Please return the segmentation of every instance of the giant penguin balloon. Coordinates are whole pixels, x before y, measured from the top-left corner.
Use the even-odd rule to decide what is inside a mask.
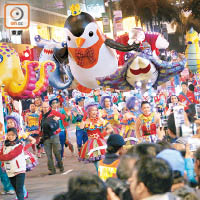
[[[88,88],[95,89],[99,87],[96,78],[99,77],[104,77],[112,74],[116,71],[118,66],[118,62],[115,49],[122,51],[129,51],[138,49],[138,45],[136,44],[126,46],[118,43],[111,39],[106,39],[95,21],[92,16],[85,12],[81,12],[79,4],[71,6],[72,15],[68,17],[65,23],[66,32],[67,46],[54,54],[55,58],[62,63],[68,58],[70,63],[71,71],[76,80],[84,87],[81,88]]]

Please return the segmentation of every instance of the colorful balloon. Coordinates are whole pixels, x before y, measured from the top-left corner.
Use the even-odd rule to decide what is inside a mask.
[[[187,32],[186,37],[187,46],[185,54],[187,58],[187,65],[189,69],[190,69],[192,73],[199,73],[200,71],[200,55],[199,38],[198,33],[192,28]]]
[[[40,65],[40,63],[36,61],[24,61],[21,66],[20,59],[17,53],[14,49],[9,47],[6,43],[0,43],[0,86],[5,86],[4,90],[8,93],[8,95],[16,99],[27,98],[32,98],[39,94],[38,91],[42,90],[45,85],[46,88],[46,85],[41,84],[42,79],[46,79],[42,82],[45,83],[49,80],[47,78],[44,72],[40,74],[40,78],[38,81],[36,78],[36,70]],[[50,61],[44,66],[46,67],[50,65],[52,69],[55,65],[52,61],[51,61]],[[25,73],[24,75],[22,69],[24,69]]]

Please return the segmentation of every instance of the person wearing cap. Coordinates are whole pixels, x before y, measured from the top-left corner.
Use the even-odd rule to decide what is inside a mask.
[[[76,104],[74,108],[72,108],[72,123],[75,124],[76,124],[76,139],[78,150],[79,152],[82,146],[82,145],[86,143],[88,139],[88,136],[86,131],[82,129],[80,129],[80,124],[87,114],[84,108],[84,103],[85,97],[81,96],[76,96],[75,98],[75,102]]]
[[[196,200],[198,199],[196,195],[194,190],[187,185],[186,185],[184,181],[185,163],[184,159],[179,151],[172,149],[166,149],[157,154],[156,158],[159,158],[164,160],[167,161],[170,165],[172,169],[173,173],[173,184],[171,190],[172,191],[174,195],[181,197],[186,200],[191,199]]]
[[[61,130],[59,134],[59,136],[61,147],[61,158],[63,158],[64,152],[64,148],[67,136],[67,134],[66,129],[68,125],[68,121],[70,120],[70,116],[68,116],[64,109],[60,107],[59,99],[55,96],[50,100],[50,102],[49,103],[52,109],[53,110],[54,110],[61,113],[62,114],[66,115],[65,116],[64,120],[59,120],[59,126]]]
[[[49,175],[53,175],[56,174],[56,170],[54,165],[52,152],[53,152],[55,156],[61,173],[64,171],[63,163],[61,157],[60,151],[61,149],[59,137],[59,134],[61,130],[59,127],[59,123],[58,120],[64,120],[65,117],[66,116],[54,110],[53,111],[49,105],[49,102],[45,101],[47,102],[43,102],[42,106],[42,110],[41,114],[39,118],[40,134],[42,138],[42,141],[44,144],[45,151],[47,156],[48,162]]]
[[[99,163],[98,172],[99,177],[104,181],[111,177],[116,177],[117,168],[119,163],[119,156],[124,153],[124,151],[123,147],[125,144],[123,137],[117,134],[111,134],[108,139],[107,142],[107,151],[105,155],[105,159],[100,161]]]

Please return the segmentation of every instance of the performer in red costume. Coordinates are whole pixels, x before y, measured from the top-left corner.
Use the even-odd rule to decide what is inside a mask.
[[[157,113],[153,112],[151,112],[151,107],[149,103],[150,102],[144,101],[141,104],[141,106],[142,114],[137,118],[136,123],[135,129],[136,131],[136,137],[140,140],[138,141],[143,140],[154,143],[159,139],[162,139],[163,136],[161,131],[160,130],[160,117]]]
[[[181,87],[182,85],[182,91],[179,95],[180,102],[184,104],[185,106],[185,108],[183,109],[187,110],[189,105],[192,104],[196,104],[199,102],[195,99],[194,92],[193,94],[190,90],[189,92],[188,86],[186,82],[182,82]]]
[[[83,120],[80,125],[80,129],[84,129],[87,131],[88,137],[88,141],[82,146],[80,151],[79,154],[79,159],[82,161],[89,162],[93,162],[96,168],[98,174],[98,161],[105,157],[104,156],[106,152],[106,147],[107,149],[106,143],[103,137],[110,134],[114,131],[108,121],[103,119],[99,117],[98,108],[98,104],[94,103],[90,104],[86,106],[86,111],[88,115],[87,119]]]

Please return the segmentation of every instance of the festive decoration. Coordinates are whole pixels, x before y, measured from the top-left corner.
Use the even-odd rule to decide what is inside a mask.
[[[65,43],[61,44],[54,41],[50,41],[42,39],[38,34],[36,37],[35,35],[35,41],[36,41],[38,46],[43,47],[43,49],[40,55],[39,62],[42,62],[48,60],[52,60],[55,64],[56,62],[56,68],[54,71],[50,70],[48,70],[48,78],[50,86],[54,87],[56,89],[62,89],[62,90],[69,87],[72,83],[73,79],[73,77],[69,68],[67,65],[63,65],[58,62],[53,56],[54,51],[55,51],[59,48],[66,45]],[[67,80],[65,81],[64,82],[61,78],[62,75],[67,76]]]
[[[129,44],[134,42],[135,41],[141,42],[139,43],[141,44],[140,47],[142,50],[145,50],[147,47],[148,49],[150,44],[151,50],[152,52],[155,57],[159,56],[160,52],[159,53],[159,49],[164,49],[168,48],[169,44],[169,43],[160,33],[154,32],[145,32],[140,28],[134,28],[130,31],[129,36]]]
[[[128,33],[130,34],[126,33],[120,36],[116,39],[116,41],[124,45],[136,43],[139,43],[140,45],[140,51],[142,51],[145,53],[149,54],[153,54],[153,56],[157,58],[159,55],[159,49],[164,49],[168,48],[169,44],[167,40],[159,33],[145,32],[140,28],[134,28]],[[119,66],[122,66],[128,61],[129,57],[130,59],[129,54],[125,53],[127,52],[117,51],[118,58],[118,62]]]
[[[81,12],[80,5],[78,4],[72,4],[70,8],[72,15],[73,16],[79,15]]]
[[[35,97],[36,95],[40,95],[41,93],[40,91],[44,89],[45,88],[42,88],[47,86],[46,82],[48,81],[46,76],[45,75],[44,68],[51,66],[52,70],[55,66],[55,64],[51,61],[46,61],[42,66],[42,71],[40,74],[40,78],[37,83],[36,74],[36,70],[41,68],[40,67],[40,63],[35,61],[27,61],[23,62],[21,66],[19,57],[17,53],[14,49],[9,47],[6,43],[0,43],[0,56],[1,60],[0,65],[0,86],[4,85],[5,87],[5,92],[6,92],[12,97],[16,99],[27,98]],[[25,71],[25,75],[23,74],[22,69],[26,70]]]
[[[138,46],[135,44],[126,46],[118,43],[110,39],[106,39],[92,16],[87,13],[83,12],[77,12],[77,6],[73,6],[71,10],[72,10],[72,15],[68,17],[65,23],[65,26],[67,34],[66,38],[67,42],[67,47],[62,48],[54,54],[57,60],[61,63],[69,59],[70,68],[73,76],[78,82],[83,87],[79,86],[84,92],[87,88],[94,89],[99,87],[96,78],[99,77],[104,77],[113,74],[117,69],[118,65],[116,53],[114,49],[122,51],[126,51],[137,50]],[[82,88],[85,87],[85,89]]]
[[[192,73],[199,73],[200,71],[200,53],[199,40],[198,33],[192,28],[187,32],[186,37],[187,46],[186,50],[187,64],[188,68],[190,69]]]
[[[138,82],[141,82],[141,89],[143,93],[147,90],[153,86],[155,88],[157,88],[157,86],[161,85],[166,82],[172,77],[181,72],[184,68],[186,61],[183,57],[179,62],[168,62],[160,60],[156,58],[151,55],[145,54],[141,52],[140,54],[136,53],[137,54],[128,53],[130,58],[129,59],[127,63],[121,68],[117,70],[118,71],[110,76],[109,76],[102,78],[98,78],[99,84],[101,86],[103,86],[121,90],[131,90],[137,87]],[[147,86],[149,84],[151,85],[148,89]],[[148,81],[150,80],[151,82]]]

